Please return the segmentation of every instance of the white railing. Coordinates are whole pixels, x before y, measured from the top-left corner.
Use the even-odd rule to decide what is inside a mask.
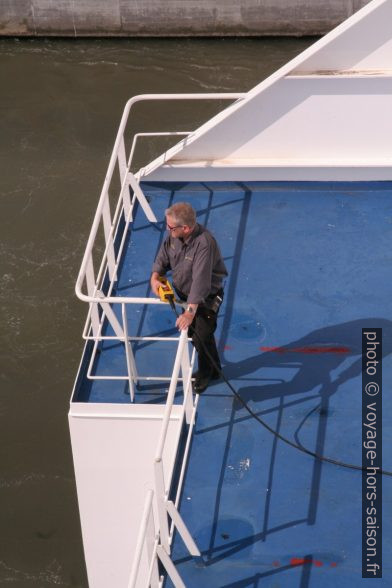
[[[234,100],[245,97],[243,93],[208,93],[204,94],[163,94],[135,96],[127,102],[122,117],[90,233],[77,280],[75,290],[78,297],[90,305],[82,337],[87,340],[93,340],[94,344],[86,376],[93,380],[128,380],[131,400],[134,401],[134,387],[139,380],[152,380],[169,381],[172,376],[142,376],[138,373],[131,342],[140,341],[178,341],[177,337],[137,337],[129,335],[127,322],[128,304],[165,304],[156,298],[123,296],[113,295],[113,289],[117,280],[117,275],[125,244],[129,225],[133,218],[134,208],[137,202],[150,222],[158,222],[131,168],[138,140],[142,137],[171,137],[190,136],[190,132],[173,132],[135,133],[128,155],[125,143],[127,125],[132,107],[138,102],[147,101],[188,100]],[[93,374],[99,342],[105,340],[116,340],[124,343],[127,371],[127,376]],[[116,163],[119,171],[120,190],[113,215],[110,206],[110,190],[113,186]],[[103,335],[105,320],[111,325],[115,335]],[[99,236],[104,244],[101,258],[99,258]],[[98,258],[98,271],[94,266],[94,261]]]
[[[134,135],[128,157],[125,144],[125,134],[131,108],[136,102],[167,100],[208,100],[225,99],[232,100],[243,98],[245,94],[235,93],[211,93],[207,94],[164,94],[136,96],[127,102],[121,121],[77,280],[75,289],[78,297],[89,304],[89,311],[83,333],[84,339],[94,342],[87,374],[90,379],[128,380],[131,400],[134,401],[134,386],[140,380],[170,380],[170,384],[154,464],[154,487],[147,494],[135,557],[129,581],[129,588],[141,584],[155,588],[163,584],[158,569],[158,558],[177,588],[185,587],[170,557],[174,528],[178,531],[192,556],[200,558],[200,553],[179,513],[178,508],[198,402],[198,396],[193,400],[191,380],[194,354],[190,362],[187,331],[183,331],[178,337],[132,337],[128,331],[128,311],[132,305],[165,304],[156,298],[119,296],[113,294],[129,226],[133,218],[134,207],[137,201],[150,223],[157,220],[131,169],[138,139],[142,137],[189,136],[189,132],[138,133]],[[188,433],[174,502],[169,499],[170,481],[164,478],[163,457],[176,389],[181,381],[184,393],[182,418],[188,426]],[[177,349],[172,376],[139,376],[132,348],[133,341],[158,341],[177,342]],[[99,376],[92,373],[99,343],[105,340],[114,340],[124,343],[127,372],[126,376]],[[113,215],[110,208],[110,194],[116,163],[119,170],[120,190]],[[140,568],[144,550],[149,569],[141,581]],[[106,320],[113,329],[114,335],[102,334]],[[99,250],[99,230],[103,236],[103,251],[101,257],[97,254]],[[98,271],[94,266],[94,260],[98,258]]]
[[[170,557],[174,530],[177,529],[191,555],[201,561],[201,554],[197,546],[179,513],[178,507],[190,445],[198,402],[198,395],[193,404],[192,397],[191,377],[192,371],[189,359],[187,334],[184,330],[181,334],[173,369],[173,374],[168,393],[162,424],[161,431],[157,446],[154,467],[154,489],[148,491],[128,586],[128,588],[135,588],[139,586],[157,588],[162,585],[162,580],[159,576],[158,569],[158,558],[176,588],[186,588]],[[186,421],[189,426],[176,493],[175,501],[169,500],[170,485],[164,476],[163,457],[169,424],[180,371],[184,382],[184,402]],[[140,578],[143,550],[145,558],[144,580]],[[154,497],[157,515],[154,514],[154,501]],[[169,516],[172,522],[169,528]]]
[[[143,193],[134,174],[130,171],[138,137],[169,136],[191,135],[191,132],[173,132],[139,133],[134,136],[128,160],[127,159],[124,137],[131,109],[134,104],[143,101],[192,100],[212,100],[223,99],[232,100],[243,98],[245,94],[241,93],[207,93],[205,94],[171,94],[141,95],[131,98],[125,106],[95,215],[76,284],[75,290],[78,297],[87,302],[101,303],[100,290],[104,271],[107,267],[111,282],[115,280],[121,253],[114,255],[114,240],[122,211],[126,222],[125,230],[132,219],[132,211],[137,199],[150,222],[158,222]],[[96,276],[93,267],[92,253],[101,221],[104,230],[105,240],[105,247],[100,268]],[[112,219],[110,214],[109,191],[113,177],[116,162],[118,163],[121,188],[116,208]],[[147,298],[121,297],[121,301],[129,303],[142,303],[147,304],[157,302]],[[112,303],[119,301],[119,297],[113,297],[109,295],[105,297],[107,302]],[[83,285],[86,281],[87,293],[83,293]],[[133,199],[129,193],[129,186],[133,191]],[[122,240],[120,246],[124,244]]]

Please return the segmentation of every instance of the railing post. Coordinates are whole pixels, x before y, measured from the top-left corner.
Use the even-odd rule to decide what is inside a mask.
[[[137,382],[137,374],[136,365],[132,348],[131,343],[128,336],[128,325],[127,320],[126,307],[125,303],[122,303],[122,318],[123,322],[124,342],[126,358],[128,375],[130,393],[130,397],[132,402],[134,401],[134,383]]]
[[[148,202],[143,192],[140,187],[138,182],[134,175],[128,170],[128,178],[129,184],[134,192],[135,196],[138,200],[141,207],[146,215],[147,219],[151,222],[156,223],[157,219]]]
[[[86,277],[87,291],[89,296],[94,296],[95,294],[96,288],[92,255],[90,254],[87,262],[86,271]],[[99,319],[98,304],[94,302],[90,302],[91,316],[92,332],[94,337],[98,337],[100,320]]]
[[[120,183],[121,187],[120,196],[123,202],[125,220],[130,216],[131,203],[129,187],[129,183],[127,178],[128,172],[128,168],[126,160],[126,154],[124,140],[123,135],[119,143],[118,152],[118,159],[120,178]]]
[[[122,136],[119,143],[117,155],[119,168],[120,180],[121,184],[124,179],[127,172],[126,152],[125,149],[124,136]]]
[[[186,588],[186,586],[182,580],[173,563],[170,558],[161,545],[158,545],[157,550],[157,554],[166,570],[175,587],[176,588]]]
[[[125,220],[131,222],[133,219],[131,212],[132,204],[131,202],[130,191],[128,176],[126,175],[122,182],[120,194],[120,198],[123,203]]]
[[[108,193],[106,193],[102,211],[102,216],[104,231],[105,239],[105,243],[107,251],[107,258],[109,274],[110,280],[113,281],[117,279],[115,268],[115,259],[114,246],[112,232],[112,222],[111,218]]]
[[[153,492],[152,490],[148,490],[137,541],[133,563],[131,569],[128,585],[128,588],[136,588],[138,578],[140,565],[144,547],[147,547],[147,556],[148,572],[150,568],[150,561],[153,565],[153,572],[151,575],[152,581],[147,585],[153,588],[158,587],[158,584],[154,583],[156,576],[154,570],[154,566],[157,571],[157,563],[155,557],[155,566],[151,560],[154,556],[153,551],[150,550],[151,524],[153,537],[152,541],[154,550],[155,539],[154,535],[155,533],[152,508]]]
[[[185,409],[186,423],[190,424],[192,418],[193,404],[192,386],[190,381],[191,373],[190,374],[191,368],[189,350],[189,345],[186,343],[183,350],[181,360],[181,373],[183,381],[183,389],[185,405]]]
[[[170,553],[169,530],[167,511],[166,508],[166,493],[164,479],[163,465],[162,458],[160,458],[155,460],[154,466],[155,484],[155,493],[158,515],[160,534],[160,542],[168,555]]]
[[[112,308],[111,307],[110,303],[106,302],[103,293],[98,291],[97,294],[102,300],[100,303],[107,318],[117,337],[122,340],[124,339],[124,332]]]
[[[147,521],[146,532],[146,540],[145,540],[147,555],[148,562],[150,563],[150,568],[151,572],[150,577],[150,588],[159,588],[159,572],[157,559],[155,551],[155,544],[157,537],[155,526],[154,515],[151,507]]]
[[[185,544],[188,550],[192,556],[197,558],[201,558],[201,554],[197,546],[185,524],[180,514],[172,501],[167,501],[166,506],[167,506],[167,510],[173,522]]]

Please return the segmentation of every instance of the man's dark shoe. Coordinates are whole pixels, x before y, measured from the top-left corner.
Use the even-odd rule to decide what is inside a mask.
[[[216,380],[220,379],[221,376],[219,372],[215,370],[207,377],[211,380]],[[197,370],[197,371],[192,374],[192,378],[197,379],[195,380],[206,377]]]
[[[200,394],[206,390],[209,384],[210,380],[210,376],[200,376],[198,377],[197,377],[193,386],[195,393]]]

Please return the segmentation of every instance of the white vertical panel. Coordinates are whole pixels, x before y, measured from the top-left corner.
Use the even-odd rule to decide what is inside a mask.
[[[89,584],[89,588],[127,587],[128,583],[147,491],[153,487],[153,462],[162,422],[164,406],[150,405],[121,405],[72,403],[69,419],[83,540]],[[173,418],[169,424],[167,444],[164,455],[165,479],[170,481],[179,442],[182,407],[176,405],[173,409]],[[145,568],[143,573],[147,573],[147,560],[144,555]]]

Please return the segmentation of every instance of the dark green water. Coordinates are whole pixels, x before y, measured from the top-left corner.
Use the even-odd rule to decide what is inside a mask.
[[[74,296],[74,285],[124,105],[132,95],[145,93],[246,91],[311,44],[312,39],[225,39],[118,40],[0,40],[0,47],[0,309],[1,331],[0,380],[1,384],[0,407],[1,430],[0,461],[0,586],[13,588],[87,587],[67,419],[69,400],[83,345],[81,334],[87,308]],[[137,106],[135,128],[139,130],[191,130],[215,112],[214,107],[176,104],[159,109],[154,105]],[[156,153],[151,147],[143,147],[137,160],[142,164]]]

